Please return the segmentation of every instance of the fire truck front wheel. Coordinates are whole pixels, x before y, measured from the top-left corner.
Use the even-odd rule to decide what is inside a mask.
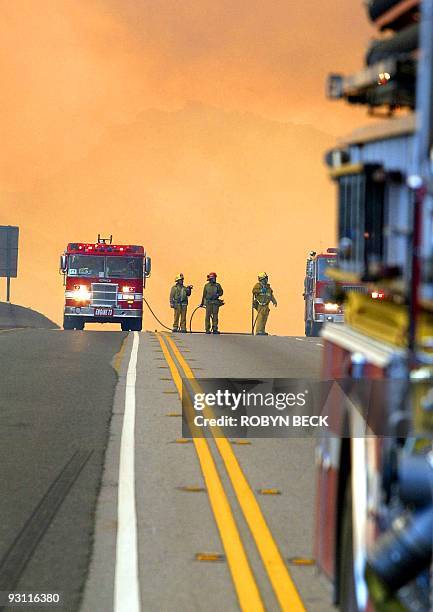
[[[316,337],[318,336],[322,326],[322,324],[312,320],[307,320],[305,323],[305,335],[308,337]]]
[[[311,336],[316,337],[318,337],[322,328],[322,323],[320,323],[315,321],[313,322],[312,323],[312,331]]]
[[[83,330],[84,328],[84,321],[78,317],[73,317],[64,315],[63,325],[63,329],[66,330]]]
[[[132,323],[130,328],[132,332],[133,331],[141,331],[142,329],[142,319],[136,319],[131,322]]]
[[[129,319],[131,320],[126,320],[122,322],[121,323],[121,327],[122,331],[141,331],[142,329],[142,319]]]

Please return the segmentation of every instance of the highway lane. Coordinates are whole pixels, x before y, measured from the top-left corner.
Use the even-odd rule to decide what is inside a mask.
[[[77,610],[90,558],[95,508],[108,436],[117,376],[111,364],[127,334],[27,329],[0,332],[0,484],[0,591],[12,587],[28,591],[62,591],[65,598],[62,610]],[[56,480],[71,459],[69,466],[54,486]]]
[[[312,555],[314,509],[314,442],[310,439],[249,440],[250,444],[231,444],[231,450],[247,483],[249,500],[246,505],[236,493],[236,483],[227,469],[226,459],[211,440],[207,450],[181,438],[181,409],[176,380],[190,366],[196,377],[318,377],[320,372],[321,342],[316,339],[274,337],[174,335],[175,348],[164,335],[141,333],[138,353],[136,396],[135,452],[139,590],[143,610],[195,610],[280,609],[322,611],[331,611],[329,588],[317,574],[314,566],[293,566],[289,560],[294,557],[310,559]],[[125,379],[132,339],[130,334],[121,368],[97,517],[95,547],[81,612],[112,609],[116,546],[118,463],[124,409]],[[276,575],[273,561],[265,565],[275,545],[285,570]],[[265,496],[256,494],[260,488],[276,488],[281,494]],[[252,592],[250,605],[242,605],[242,596]],[[197,560],[200,553],[211,553],[211,560]],[[239,572],[233,571],[232,559],[237,559]],[[283,607],[280,598],[291,597]]]

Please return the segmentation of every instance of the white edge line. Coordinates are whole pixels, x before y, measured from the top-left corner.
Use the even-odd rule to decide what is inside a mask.
[[[139,342],[139,334],[134,332],[133,344],[130,357],[126,379],[125,406],[121,438],[119,470],[118,495],[118,519],[114,589],[114,612],[140,612],[140,590],[138,572],[137,527],[135,492],[135,415],[136,399],[135,395],[136,371]]]

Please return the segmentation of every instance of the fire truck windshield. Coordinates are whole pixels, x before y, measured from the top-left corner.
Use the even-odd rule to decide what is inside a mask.
[[[335,267],[337,263],[337,257],[331,258],[327,258],[319,257],[317,260],[317,280],[324,281],[331,280],[326,274],[326,270],[330,267]]]
[[[104,275],[104,257],[85,255],[69,255],[69,261],[68,272],[70,276],[85,276],[98,277]]]
[[[142,259],[137,257],[109,257],[106,258],[106,272],[108,277],[131,279],[141,278],[143,273],[142,263]]]
[[[69,258],[68,272],[69,276],[86,277],[111,278],[137,279],[143,276],[142,258],[138,257],[110,256],[106,257],[102,256],[86,255],[70,255]]]

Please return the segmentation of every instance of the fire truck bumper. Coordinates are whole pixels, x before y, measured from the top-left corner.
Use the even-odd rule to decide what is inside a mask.
[[[328,323],[326,322],[335,323],[344,323],[344,314],[326,313],[322,314],[316,314],[315,321],[319,323]]]
[[[65,306],[64,314],[68,316],[74,316],[84,318],[90,321],[101,322],[119,322],[127,318],[142,318],[142,309],[129,309],[100,307],[83,307]]]

